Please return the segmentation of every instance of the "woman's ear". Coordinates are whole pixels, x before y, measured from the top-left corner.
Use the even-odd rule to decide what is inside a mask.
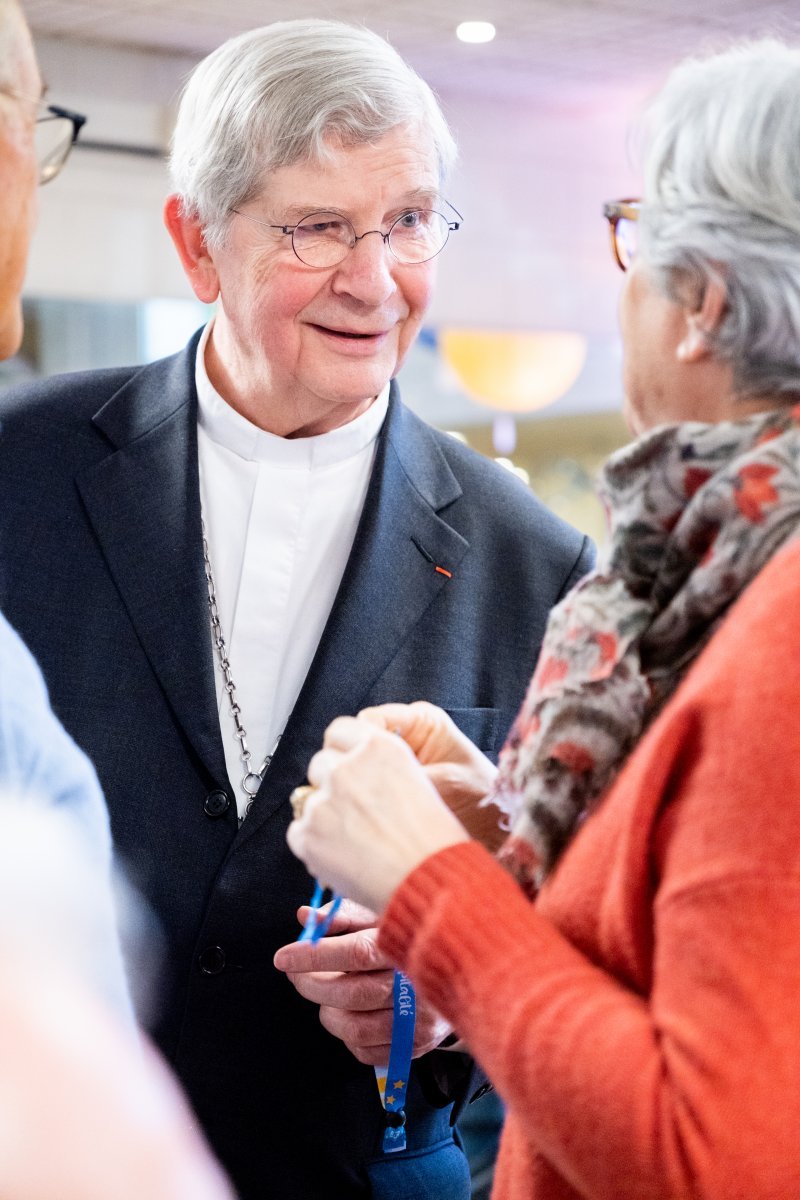
[[[708,277],[699,309],[684,309],[685,327],[684,335],[676,348],[676,354],[679,361],[689,363],[698,361],[710,354],[709,337],[718,326],[727,308],[727,292],[722,278],[717,275]]]
[[[194,293],[199,300],[207,304],[213,303],[219,295],[219,282],[216,267],[206,245],[199,219],[196,215],[186,213],[180,196],[174,194],[167,197],[163,212],[165,224],[175,246],[187,277]]]

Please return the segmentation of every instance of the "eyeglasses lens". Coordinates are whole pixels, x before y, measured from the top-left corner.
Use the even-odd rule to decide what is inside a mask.
[[[295,226],[292,236],[293,248],[298,258],[307,265],[321,268],[334,266],[343,261],[358,240],[352,224],[341,215],[329,212],[312,213]],[[388,235],[388,245],[395,259],[404,264],[419,264],[432,258],[442,250],[449,237],[448,221],[440,214],[431,210],[416,210],[402,215],[392,226]]]
[[[433,258],[442,250],[448,239],[449,233],[448,223],[442,214],[432,210],[419,210],[405,214],[396,221],[390,230],[389,243],[390,249],[397,260],[406,264],[418,264]]]
[[[621,264],[624,270],[629,270],[636,256],[637,244],[637,222],[623,217],[617,221],[615,233],[617,250]]]
[[[326,212],[313,213],[296,225],[292,236],[293,248],[298,258],[307,265],[317,267],[330,267],[343,260],[355,242],[354,229],[348,220],[340,215]]]
[[[35,145],[40,174],[39,182],[43,184],[51,180],[58,174],[67,158],[73,142],[74,128],[72,120],[55,116],[38,121],[35,128]]]

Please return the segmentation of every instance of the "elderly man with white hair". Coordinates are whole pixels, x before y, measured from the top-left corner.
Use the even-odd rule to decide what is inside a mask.
[[[490,755],[499,747],[522,695],[548,611],[592,562],[588,541],[553,516],[508,473],[423,423],[402,405],[394,378],[425,319],[441,250],[456,252],[460,217],[443,192],[454,143],[433,93],[381,37],[336,22],[302,20],[274,24],[230,40],[199,65],[186,87],[175,132],[166,222],[194,294],[217,310],[181,354],[146,367],[85,373],[21,388],[7,398],[0,455],[0,552],[11,564],[0,598],[39,656],[59,715],[95,762],[107,795],[115,839],[162,924],[166,951],[155,1037],[181,1077],[209,1138],[244,1200],[394,1196],[459,1200],[470,1194],[466,1162],[451,1129],[452,1106],[474,1093],[468,1060],[438,1047],[454,1032],[431,1008],[419,1005],[407,1099],[406,1149],[386,1153],[387,1121],[372,1068],[387,1064],[392,1025],[392,969],[377,947],[372,915],[347,909],[308,961],[275,967],[275,954],[298,937],[297,911],[311,894],[311,880],[284,844],[292,793],[329,720],[387,700],[435,700]]]
[[[129,1016],[130,1008],[111,902],[110,883],[111,848],[106,811],[93,767],[58,722],[50,708],[41,675],[28,650],[0,612],[0,799],[5,806],[6,854],[13,847],[2,874],[6,913],[20,905],[13,923],[14,930],[31,917],[32,909],[56,919],[60,905],[53,902],[46,877],[38,875],[34,861],[24,871],[14,868],[26,859],[24,846],[8,829],[16,809],[43,805],[59,812],[58,828],[72,831],[94,877],[84,886],[93,893],[91,936],[80,937],[86,930],[79,919],[73,919],[71,949],[77,970],[107,1002]],[[16,353],[22,338],[21,292],[31,235],[35,224],[37,188],[45,171],[45,146],[52,167],[52,151],[58,146],[59,167],[65,160],[83,118],[43,104],[43,86],[29,32],[17,0],[1,0],[0,5],[0,361]],[[45,123],[50,126],[44,138],[39,135]]]
[[[135,1035],[117,931],[111,884],[111,846],[107,816],[95,771],[52,713],[39,669],[19,637],[0,614],[0,911],[0,1192],[6,1200],[176,1200],[230,1200],[232,1194],[201,1140],[185,1102],[158,1059]],[[37,184],[53,178],[66,159],[84,118],[43,102],[43,86],[28,28],[17,0],[0,0],[0,360],[16,353],[22,337],[21,290],[35,216]]]

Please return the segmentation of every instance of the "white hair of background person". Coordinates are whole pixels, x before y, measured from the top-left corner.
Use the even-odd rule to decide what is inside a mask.
[[[431,138],[443,183],[457,155],[454,140],[432,90],[385,40],[365,28],[327,20],[303,19],[272,23],[228,40],[194,69],[184,91],[173,136],[170,165],[173,183],[187,213],[199,216],[208,246],[216,249],[223,243],[231,212],[261,192],[270,171],[302,161],[325,161],[328,137],[348,146],[374,142],[398,126],[416,127]]]
[[[732,366],[735,389],[741,396],[800,392],[800,50],[772,38],[741,43],[711,57],[690,59],[675,68],[647,113],[641,128],[644,153],[644,190],[639,255],[658,288],[673,300],[685,299],[694,289],[699,301],[709,277],[718,279],[726,290],[727,312],[708,340],[712,353]]]

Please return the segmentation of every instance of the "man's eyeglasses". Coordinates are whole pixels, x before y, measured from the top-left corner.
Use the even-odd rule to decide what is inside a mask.
[[[45,184],[57,176],[67,159],[87,118],[79,113],[54,105],[47,105],[42,101],[33,99],[10,89],[0,88],[3,93],[11,98],[30,105],[36,112],[35,122],[34,145],[39,171],[39,184]]]
[[[39,184],[44,184],[56,177],[64,165],[72,149],[87,118],[82,115],[55,105],[44,106],[36,120],[35,137],[35,147],[39,171]]]
[[[636,223],[639,218],[641,201],[636,198],[604,203],[603,214],[609,223],[612,252],[617,263],[623,271],[627,271],[635,258],[637,247],[637,234]]]
[[[338,213],[323,211],[311,213],[294,225],[275,225],[258,219],[237,209],[231,211],[254,223],[278,231],[290,237],[293,250],[298,259],[307,266],[318,268],[331,268],[341,263],[360,240],[374,233],[380,236],[396,261],[404,265],[418,265],[430,260],[440,253],[448,241],[451,232],[457,231],[464,219],[449,202],[445,201],[459,219],[451,220],[435,210],[423,209],[405,212],[394,221],[386,233],[380,230],[370,230],[358,236],[350,220]]]

